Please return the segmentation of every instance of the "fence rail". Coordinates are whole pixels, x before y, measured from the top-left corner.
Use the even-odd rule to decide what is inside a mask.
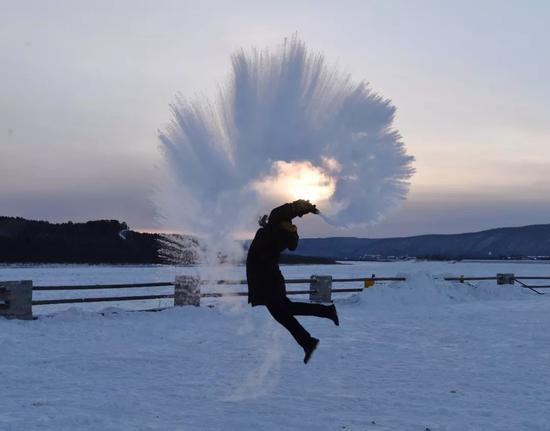
[[[461,283],[473,281],[496,280],[498,285],[513,284],[516,282],[522,287],[530,290],[540,295],[544,294],[536,289],[543,289],[550,288],[550,285],[534,285],[525,283],[524,280],[550,280],[550,276],[517,276],[512,273],[499,273],[493,277],[467,277],[463,276],[457,277],[445,277],[444,280],[449,281],[458,281]]]
[[[99,289],[104,290],[108,289],[133,288],[158,287],[163,287],[174,286],[174,282],[158,282],[156,283],[146,283],[124,284],[98,285],[79,285],[47,286],[33,286],[33,291],[52,291],[75,290],[95,290]]]
[[[0,282],[0,314],[9,317],[17,317],[32,318],[32,306],[67,304],[160,300],[172,299],[175,305],[200,305],[200,298],[242,297],[246,297],[248,292],[239,291],[217,292],[201,291],[201,286],[234,285],[247,285],[247,280],[201,280],[187,276],[179,276],[173,281],[140,283],[102,284],[63,285],[43,285],[33,286],[32,281],[16,282]],[[317,302],[331,302],[333,293],[357,293],[379,281],[405,281],[405,277],[376,277],[374,273],[371,277],[349,278],[333,278],[329,276],[313,276],[309,278],[290,279],[285,280],[285,284],[309,284],[308,289],[296,290],[288,290],[286,295],[309,295],[310,300]],[[131,289],[153,289],[174,287],[173,293],[167,293],[136,295],[103,296],[42,299],[32,298],[35,292],[73,291]],[[361,282],[365,285],[357,288],[333,288],[333,283],[347,283],[350,282]]]
[[[382,281],[406,281],[406,277],[377,277],[373,275],[372,277],[350,278],[332,279],[332,283],[339,282],[364,282],[365,280]],[[221,285],[246,285],[248,280],[220,280],[212,281],[204,280],[200,283],[206,285],[210,284]],[[286,279],[285,282],[287,284],[307,284],[311,282],[310,278],[306,279]]]
[[[499,278],[498,276],[494,276],[472,277],[465,277],[462,276],[458,277],[444,277],[444,280],[449,281],[472,281],[493,280],[498,280]],[[550,276],[517,276],[513,275],[513,278],[516,280],[520,279],[523,280],[550,280]]]
[[[247,296],[248,292],[201,292],[201,286],[234,285],[247,285],[247,280],[201,280],[188,276],[179,276],[173,281],[141,283],[74,285],[33,286],[32,281],[0,282],[0,316],[12,317],[26,319],[32,318],[32,306],[81,303],[113,302],[173,299],[175,306],[184,305],[200,305],[200,298],[242,297]],[[315,275],[307,278],[285,280],[285,284],[309,284],[309,290],[288,290],[286,295],[309,295],[310,300],[314,302],[332,302],[332,293],[351,293],[360,292],[378,282],[397,281],[406,281],[406,277],[376,277],[374,273],[371,277],[347,278],[335,278]],[[174,287],[173,293],[157,294],[70,298],[48,299],[33,299],[33,292],[60,291],[100,290],[146,288],[165,288]],[[496,280],[497,284],[513,284],[517,282],[522,288],[527,288],[538,294],[544,294],[536,289],[550,289],[550,285],[536,285],[528,284],[528,280],[550,280],[550,276],[521,276],[510,273],[502,273],[495,276],[457,276],[443,277],[447,281],[457,281],[461,283],[472,281],[485,281]],[[363,282],[365,286],[354,288],[333,288],[333,283],[348,283],[351,282]]]
[[[83,298],[70,298],[64,299],[42,300],[33,300],[31,305],[49,305],[60,304],[83,303],[109,302],[128,301],[148,300],[163,299],[169,299],[174,298],[174,294],[168,294],[164,295],[151,295],[129,296],[107,297]]]

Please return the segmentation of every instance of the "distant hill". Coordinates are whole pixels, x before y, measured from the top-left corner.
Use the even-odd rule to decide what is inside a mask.
[[[412,257],[432,259],[494,259],[516,257],[539,256],[550,256],[550,224],[532,225],[521,227],[499,228],[472,233],[440,235],[423,235],[410,237],[374,239],[341,237],[310,239],[302,239],[295,253],[348,260],[366,260],[393,257]]]
[[[191,264],[197,262],[191,247],[181,247],[181,244],[197,244],[195,239],[175,234],[169,238],[155,234],[130,231],[126,223],[115,220],[102,220],[79,223],[70,222],[57,224],[10,217],[0,217],[0,263],[94,263],[154,264],[175,262],[170,257],[170,247],[174,247],[177,262]],[[281,263],[292,264],[328,264],[338,260],[372,260],[405,257],[412,257],[428,259],[493,259],[534,256],[550,256],[550,224],[505,228],[500,228],[472,233],[441,235],[424,235],[411,237],[375,239],[344,237],[301,239],[297,251],[282,256]]]

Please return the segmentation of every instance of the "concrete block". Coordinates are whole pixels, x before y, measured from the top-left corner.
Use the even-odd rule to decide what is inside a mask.
[[[177,276],[175,280],[174,302],[174,306],[180,306],[187,305],[200,306],[200,281],[198,278],[182,275],[184,276]]]
[[[512,273],[498,273],[497,276],[497,284],[500,285],[510,284],[514,284],[515,280],[515,275]]]
[[[310,283],[310,301],[320,303],[332,303],[331,295],[332,293],[332,276],[322,276],[312,275]]]
[[[28,280],[26,281],[0,281],[0,316],[19,319],[28,320],[32,319],[32,281]]]

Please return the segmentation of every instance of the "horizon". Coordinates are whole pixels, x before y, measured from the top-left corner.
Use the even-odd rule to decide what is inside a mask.
[[[517,229],[535,226],[545,226],[550,225],[550,221],[546,223],[538,223],[522,225],[504,226],[497,226],[486,229],[471,231],[466,231],[443,233],[422,233],[413,235],[401,236],[369,237],[332,235],[323,237],[315,236],[301,237],[301,239],[323,239],[344,238],[367,239],[390,239],[409,238],[423,236],[432,236],[430,235],[443,236],[473,234],[492,230],[509,229]],[[126,223],[130,231],[149,234],[168,235],[183,235],[194,236],[183,232],[179,232],[164,230],[149,230],[133,229],[125,220],[121,220],[109,218],[103,219],[93,219],[82,221],[76,221],[70,220],[54,222],[42,219],[32,219],[16,216],[10,216],[0,215],[0,218],[17,218],[32,222],[44,222],[57,225],[70,223],[77,224],[84,224],[88,222],[109,221],[116,221],[122,224]],[[241,236],[236,236],[232,238],[237,241],[250,241],[254,236],[254,232],[248,237]]]
[[[357,81],[368,80],[373,91],[390,100],[397,110],[393,126],[399,131],[408,152],[416,159],[409,193],[401,205],[386,214],[381,222],[365,227],[341,231],[311,216],[299,221],[300,236],[381,238],[476,232],[498,227],[518,227],[543,223],[550,210],[550,182],[546,176],[550,160],[550,85],[544,72],[550,68],[544,40],[550,39],[550,4],[542,1],[501,3],[496,1],[414,5],[402,0],[393,3],[349,1],[347,5],[304,3],[257,4],[244,1],[238,15],[233,6],[218,1],[145,4],[138,5],[128,0],[117,3],[74,4],[67,0],[53,4],[8,2],[0,21],[3,66],[0,79],[6,85],[0,103],[0,210],[10,216],[53,221],[93,219],[120,219],[139,231],[166,229],[152,198],[158,187],[160,159],[158,132],[170,121],[170,107],[178,93],[189,99],[198,94],[212,97],[230,74],[230,55],[240,48],[272,46],[295,32],[316,52],[324,53],[328,63],[337,63]],[[251,223],[258,214],[250,213]]]

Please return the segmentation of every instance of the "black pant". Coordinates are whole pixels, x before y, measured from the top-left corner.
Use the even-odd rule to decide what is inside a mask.
[[[303,327],[294,316],[300,315],[303,316],[314,316],[327,318],[331,318],[331,306],[318,304],[295,302],[291,302],[288,298],[278,301],[272,301],[265,304],[268,310],[275,320],[287,329],[295,339],[297,343],[305,349],[312,336]]]

